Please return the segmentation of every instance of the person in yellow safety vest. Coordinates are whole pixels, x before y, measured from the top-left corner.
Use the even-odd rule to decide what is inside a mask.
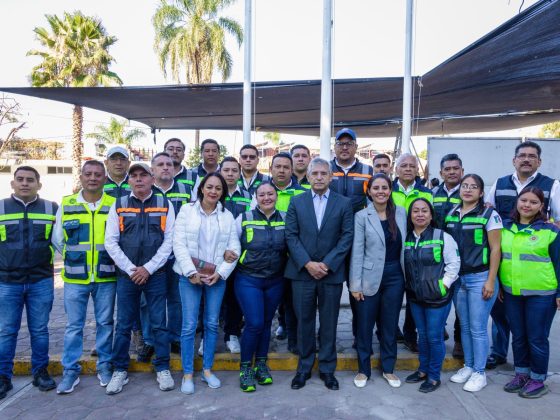
[[[23,310],[25,305],[31,346],[33,383],[41,391],[48,391],[55,388],[56,384],[47,371],[49,360],[49,335],[48,324],[54,298],[53,250],[51,246],[51,235],[57,209],[57,204],[39,197],[37,192],[41,189],[40,176],[35,168],[28,166],[20,166],[15,171],[11,186],[14,194],[0,201],[0,399],[4,399],[13,386],[11,380],[13,373],[14,359]]]
[[[560,231],[553,223],[548,223],[545,206],[545,195],[539,187],[527,186],[519,193],[511,219],[505,220],[502,232],[502,260],[499,271],[505,312],[508,319],[512,335],[512,348],[514,357],[515,377],[503,387],[506,392],[515,393],[524,398],[539,398],[548,392],[548,388],[544,383],[547,377],[550,352],[548,337],[556,310],[560,310]]]
[[[290,153],[294,163],[293,174],[292,178],[301,186],[306,189],[310,189],[311,186],[307,178],[307,171],[311,158],[311,154],[309,149],[307,146],[300,144],[296,144],[290,149]]]
[[[116,146],[111,148],[107,151],[105,163],[107,174],[107,179],[104,186],[104,192],[109,195],[117,199],[124,195],[130,194],[130,187],[128,183],[128,176],[127,172],[130,164],[129,151],[125,148],[120,146]]]
[[[53,245],[62,254],[64,262],[61,276],[64,281],[64,302],[67,318],[62,359],[63,377],[57,389],[58,394],[70,394],[78,384],[81,370],[79,362],[82,355],[83,343],[83,329],[85,324],[88,302],[91,295],[95,307],[97,363],[98,378],[101,386],[106,386],[112,376],[111,357],[113,342],[113,318],[116,290],[116,278],[114,262],[105,249],[105,226],[110,207],[114,204],[115,199],[102,191],[106,178],[106,171],[102,162],[94,160],[85,162],[81,169],[80,180],[82,188],[78,193],[64,197],[57,213],[53,236]]]

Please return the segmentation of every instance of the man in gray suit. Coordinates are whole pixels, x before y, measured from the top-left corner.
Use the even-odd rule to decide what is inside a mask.
[[[292,389],[301,389],[310,377],[315,358],[315,343],[316,313],[318,308],[319,312],[320,330],[319,369],[321,378],[328,389],[337,390],[339,386],[334,374],[337,360],[336,347],[336,333],[341,294],[346,276],[346,258],[353,240],[353,211],[350,199],[329,190],[332,173],[329,162],[319,158],[314,158],[308,168],[308,176],[311,186],[311,190],[292,198],[286,217],[286,237],[290,255],[286,268],[285,277],[292,280],[294,310],[297,318],[297,339],[299,356],[298,369],[291,385]]]

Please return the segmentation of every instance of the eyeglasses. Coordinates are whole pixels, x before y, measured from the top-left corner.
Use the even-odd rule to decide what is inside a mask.
[[[257,155],[240,155],[240,158],[244,160],[253,160],[257,159]]]
[[[529,160],[537,160],[539,159],[538,155],[534,154],[520,154],[516,155],[516,158],[522,160],[526,159]]]
[[[356,144],[356,143],[352,141],[348,142],[337,141],[336,140],[335,145],[341,148],[346,148],[344,147],[350,148],[355,146]]]
[[[475,184],[470,184],[472,185],[466,184],[462,184],[461,187],[462,190],[478,190],[479,188],[479,186]]]

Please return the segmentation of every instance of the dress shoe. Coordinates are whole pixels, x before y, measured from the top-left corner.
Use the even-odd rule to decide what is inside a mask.
[[[170,345],[170,352],[176,354],[181,354],[181,349],[180,342],[176,341],[172,341]]]
[[[419,353],[418,345],[417,342],[407,341],[406,342],[405,340],[404,345],[407,349],[413,353]]]
[[[297,372],[291,383],[291,388],[296,390],[299,389],[303,388],[305,385],[307,380],[311,378],[311,373],[301,373]]]
[[[486,369],[489,370],[495,369],[498,365],[501,365],[507,363],[507,359],[504,358],[496,355],[489,355],[487,359],[486,365]]]
[[[458,342],[455,342],[454,347],[452,353],[452,357],[456,359],[464,359],[464,354],[462,346],[462,344]]]
[[[337,380],[334,375],[335,374],[329,373],[320,373],[320,378],[324,383],[327,388],[331,390],[339,390],[339,384]]]
[[[427,376],[426,374],[422,374],[418,371],[417,371],[412,374],[408,376],[405,380],[406,383],[417,383],[422,382],[426,380]]]
[[[434,383],[427,379],[426,381],[421,384],[418,390],[421,392],[425,393],[429,393],[434,391],[439,388],[440,384],[441,386],[441,381],[437,381]]]

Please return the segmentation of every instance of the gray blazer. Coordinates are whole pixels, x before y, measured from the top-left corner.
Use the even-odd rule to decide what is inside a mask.
[[[355,214],[354,225],[354,235],[351,259],[349,279],[349,290],[352,292],[361,292],[368,297],[376,294],[379,288],[382,278],[385,261],[385,235],[378,215],[373,205],[371,205]],[[406,210],[402,207],[396,206],[396,220],[401,236],[403,242],[401,252],[400,261],[404,274],[404,241],[406,237]]]

